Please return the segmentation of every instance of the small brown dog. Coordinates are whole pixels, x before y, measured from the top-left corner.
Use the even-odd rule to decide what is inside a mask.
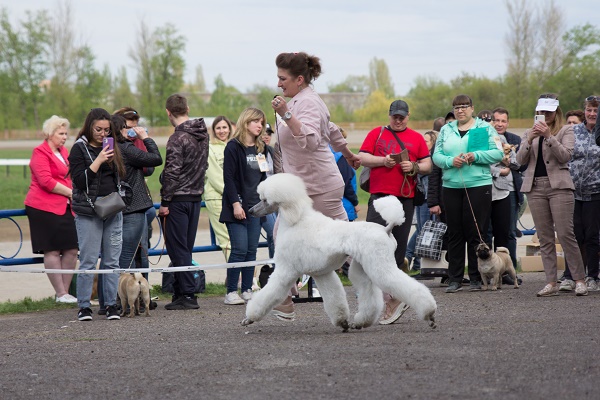
[[[509,250],[504,247],[497,247],[496,252],[492,252],[486,243],[482,243],[477,246],[476,251],[478,262],[478,269],[481,275],[483,283],[483,290],[487,290],[488,284],[491,280],[492,289],[490,290],[494,291],[498,288],[502,289],[502,275],[508,273],[514,281],[514,287],[515,289],[519,288],[515,269],[511,260]]]
[[[143,300],[145,305],[145,316],[150,316],[149,310],[150,308],[150,295],[148,282],[141,273],[121,273],[119,278],[118,291],[121,302],[122,309],[121,316],[125,315],[127,305],[129,305],[129,309],[130,309],[128,317],[133,317],[134,315],[140,315],[139,311],[140,307],[140,296]]]

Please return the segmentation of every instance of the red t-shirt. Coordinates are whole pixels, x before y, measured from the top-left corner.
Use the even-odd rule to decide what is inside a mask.
[[[416,185],[416,175],[412,177],[406,176],[402,173],[400,165],[397,165],[392,168],[388,168],[384,166],[372,168],[370,174],[370,193],[374,194],[378,193],[410,198],[414,197],[414,189]],[[401,152],[402,148],[390,130],[385,128],[381,134],[381,127],[377,127],[368,133],[360,149],[361,152],[365,152],[377,156],[383,157],[389,154],[396,154]],[[403,143],[407,150],[411,161],[417,161],[431,156],[423,137],[420,133],[407,127],[403,132],[396,132],[398,137]]]

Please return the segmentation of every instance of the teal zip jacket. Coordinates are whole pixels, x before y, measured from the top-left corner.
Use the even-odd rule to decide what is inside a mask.
[[[495,129],[488,123],[476,117],[474,126],[461,138],[458,128],[458,121],[453,121],[443,126],[436,142],[433,158],[433,162],[442,169],[442,186],[449,188],[477,187],[492,184],[492,176],[490,172],[490,165],[500,162],[504,158],[500,139]],[[454,157],[466,152],[473,152],[475,156],[475,162],[471,165],[463,164],[462,168],[455,168],[452,164]]]

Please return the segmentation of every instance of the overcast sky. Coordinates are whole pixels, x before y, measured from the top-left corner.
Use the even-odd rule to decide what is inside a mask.
[[[503,0],[411,0],[399,1],[313,0],[291,1],[247,0],[79,0],[72,2],[76,29],[93,50],[99,68],[108,63],[113,72],[123,65],[127,66],[129,79],[132,84],[135,78],[132,62],[127,55],[134,43],[141,19],[152,29],[172,22],[186,39],[186,81],[193,81],[195,66],[202,65],[208,89],[212,91],[214,79],[221,74],[225,82],[246,93],[254,84],[265,84],[275,87],[277,82],[274,62],[276,55],[282,52],[305,51],[321,58],[324,74],[315,82],[315,90],[325,92],[330,84],[339,83],[350,75],[368,75],[369,61],[375,57],[386,60],[398,96],[406,94],[417,76],[432,76],[447,81],[463,72],[495,78],[505,73],[507,52],[505,40],[508,29],[506,8]],[[589,22],[597,26],[598,7],[588,0],[557,0],[564,11],[567,29]],[[58,3],[54,0],[0,0],[0,5],[7,9],[13,22],[25,15],[25,10],[53,9]],[[529,0],[541,6],[550,0]]]

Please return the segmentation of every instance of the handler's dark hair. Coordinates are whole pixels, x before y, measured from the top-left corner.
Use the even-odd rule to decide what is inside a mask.
[[[277,56],[276,61],[276,66],[279,68],[288,70],[293,77],[303,76],[306,83],[310,84],[320,76],[322,72],[320,61],[318,57],[310,55],[304,52],[297,53],[282,53]]]

